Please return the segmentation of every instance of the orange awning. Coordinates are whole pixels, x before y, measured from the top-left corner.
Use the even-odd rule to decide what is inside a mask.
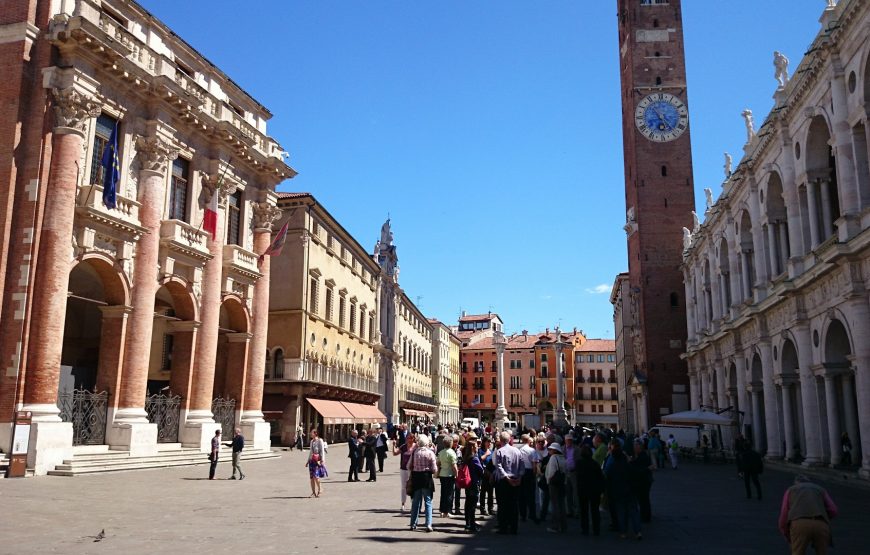
[[[374,405],[369,405],[347,402],[340,402],[353,417],[356,423],[366,424],[373,423],[385,423],[387,420],[386,416]]]
[[[351,414],[342,403],[338,401],[319,399],[314,399],[308,398],[308,403],[324,418],[324,424],[351,424],[355,423],[354,415]]]

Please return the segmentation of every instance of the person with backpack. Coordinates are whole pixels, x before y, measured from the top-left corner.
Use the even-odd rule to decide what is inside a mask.
[[[466,493],[464,508],[465,524],[465,531],[471,533],[477,532],[479,528],[476,522],[476,510],[480,492],[480,485],[485,471],[479,457],[477,444],[478,436],[472,432],[466,438],[466,442],[462,452],[455,485],[459,489],[465,489]]]
[[[747,500],[752,498],[750,482],[752,482],[755,486],[758,501],[762,501],[762,490],[759,477],[763,472],[763,459],[760,454],[747,444],[739,457],[741,465],[740,469],[743,475]]]
[[[549,492],[549,496],[553,509],[551,526],[547,528],[547,532],[558,533],[563,533],[567,531],[566,503],[567,463],[563,454],[562,446],[557,443],[552,443],[548,446],[549,458],[545,471],[545,478]]]

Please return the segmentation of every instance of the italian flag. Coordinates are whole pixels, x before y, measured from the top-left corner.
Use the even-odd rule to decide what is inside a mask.
[[[206,204],[203,222],[203,229],[211,234],[212,240],[214,240],[217,232],[218,204],[219,188],[216,187],[207,206]]]

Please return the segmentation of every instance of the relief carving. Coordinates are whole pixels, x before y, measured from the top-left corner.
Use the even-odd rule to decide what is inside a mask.
[[[176,159],[179,153],[178,149],[166,141],[156,136],[142,137],[144,136],[137,136],[135,145],[142,167],[142,169],[159,173],[165,173],[169,163]]]
[[[83,94],[71,87],[60,89],[52,89],[54,102],[53,106],[57,128],[68,128],[73,129],[84,135],[87,123],[89,119],[99,116],[101,112],[101,105],[93,98]]]
[[[252,202],[253,226],[255,230],[260,230],[271,231],[274,223],[281,217],[282,211],[274,205],[268,202]]]

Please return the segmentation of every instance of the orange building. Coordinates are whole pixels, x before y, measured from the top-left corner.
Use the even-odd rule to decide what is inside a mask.
[[[618,387],[616,371],[616,362],[615,341],[610,339],[587,339],[574,353],[575,385],[573,392],[575,400],[576,422],[593,427],[607,427],[616,428],[618,424]]]

